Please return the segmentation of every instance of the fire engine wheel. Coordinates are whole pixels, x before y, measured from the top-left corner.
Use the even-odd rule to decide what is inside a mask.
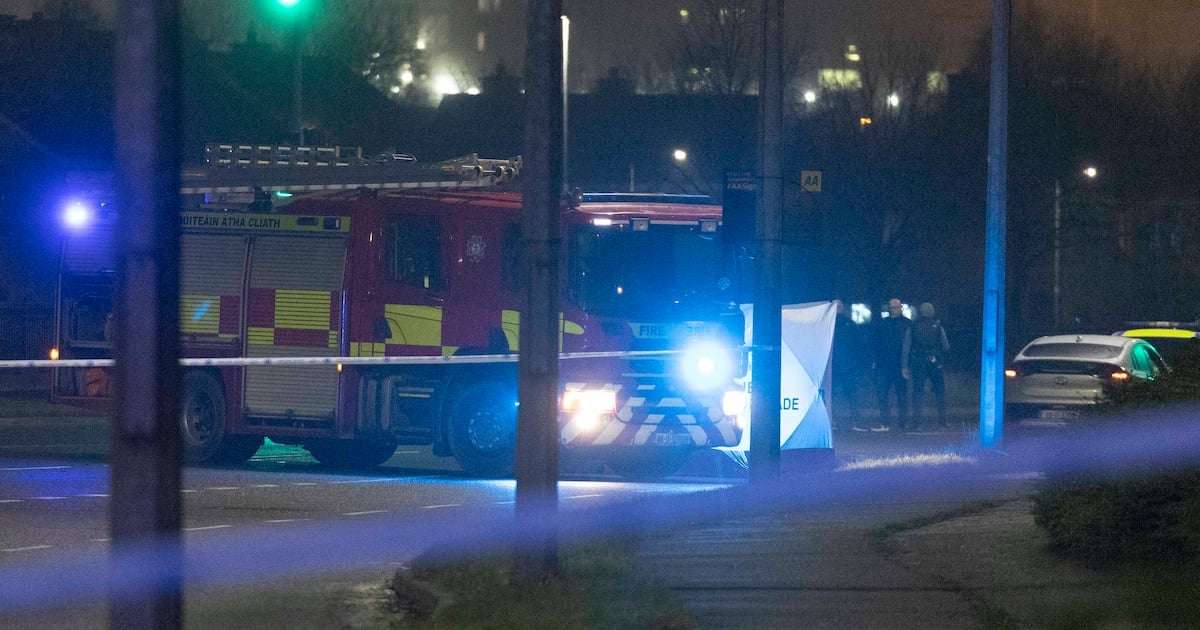
[[[206,372],[192,371],[184,375],[184,396],[181,402],[180,419],[184,457],[188,463],[243,463],[255,454],[263,442],[262,436],[239,436],[227,434],[227,421],[223,389],[217,378]]]
[[[453,454],[464,471],[473,476],[482,477],[503,477],[513,474],[516,436],[517,412],[512,388],[498,381],[485,381],[462,388],[456,395],[450,409],[448,437]]]
[[[643,447],[626,449],[609,457],[606,462],[613,473],[631,480],[652,481],[664,478],[678,472],[688,461],[693,453],[691,448]]]
[[[393,455],[398,445],[394,438],[378,438],[359,440],[318,440],[306,443],[305,447],[320,464],[327,467],[345,469],[354,468],[361,469],[374,468],[388,461]]]

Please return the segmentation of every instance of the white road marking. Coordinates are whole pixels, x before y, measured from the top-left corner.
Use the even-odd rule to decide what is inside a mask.
[[[334,481],[328,482],[333,485],[340,484],[372,483],[374,483],[397,481],[412,479],[411,477],[401,478],[373,478],[349,480]]]
[[[434,509],[452,507],[460,507],[462,504],[442,504],[438,505],[433,505],[421,506],[421,509]]]
[[[8,548],[0,549],[0,551],[12,553],[13,552],[19,552],[53,548],[52,545],[35,545],[37,546],[32,546],[16,548]]]
[[[66,499],[68,497],[60,496],[37,496],[31,498],[38,500],[50,501]]]
[[[311,482],[295,482],[291,485],[298,486],[315,486],[319,484],[312,482]]]
[[[80,494],[75,496],[82,497],[86,497],[105,498],[111,495],[104,493],[86,493],[84,494]]]
[[[206,490],[219,491],[228,491],[239,490],[242,488],[238,487],[222,486],[216,487],[207,487]]]
[[[182,492],[180,493],[195,493],[199,491],[195,489],[184,489],[180,491]]]
[[[354,516],[365,515],[386,513],[386,510],[370,510],[366,511],[351,512],[343,513],[343,515],[348,516]]]
[[[294,519],[269,519],[264,522],[271,523],[285,523],[303,521],[311,520],[307,518],[298,518]]]
[[[0,471],[22,471],[45,470],[56,470],[69,469],[71,466],[60,465],[58,466],[47,466],[25,467],[10,467],[0,468]]]
[[[495,502],[492,504],[496,505],[500,505],[515,504],[515,500],[511,500],[507,501],[501,501]]]
[[[198,527],[182,528],[182,531],[199,531],[219,529],[232,527],[232,525],[225,524],[223,525],[202,526]]]
[[[253,484],[249,487],[258,488],[274,488],[279,487],[278,484]]]
[[[111,542],[111,538],[94,538],[93,537],[92,542]]]
[[[17,503],[24,502],[24,499],[0,499],[0,504],[11,503]]]
[[[592,498],[604,496],[601,494],[582,494],[584,495],[580,495],[566,496],[561,498],[568,499]]]

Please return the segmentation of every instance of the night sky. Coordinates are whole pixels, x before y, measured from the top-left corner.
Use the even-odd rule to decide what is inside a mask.
[[[873,38],[882,37],[931,42],[941,51],[945,69],[953,72],[970,52],[974,38],[990,19],[991,2],[987,0],[784,0],[789,22],[810,41],[817,61],[835,60],[847,44],[869,45]],[[1117,44],[1126,57],[1139,64],[1180,68],[1200,52],[1200,0],[1014,0],[1014,10],[1020,12],[1031,6],[1045,14],[1083,28],[1094,28]],[[697,4],[692,0],[564,0],[566,13],[572,17],[574,41],[589,57],[580,61],[581,67],[606,68],[630,57],[653,58],[657,47],[678,20],[678,7]],[[26,16],[44,6],[47,0],[0,0],[0,12]],[[205,5],[221,8],[234,17],[246,0],[202,0]],[[108,21],[112,19],[116,0],[94,0],[93,4]],[[231,40],[244,38],[246,19],[231,27]],[[471,4],[476,0],[444,0]]]

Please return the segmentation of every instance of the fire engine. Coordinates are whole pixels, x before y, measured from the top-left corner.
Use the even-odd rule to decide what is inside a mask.
[[[474,156],[438,163],[363,159],[360,151],[269,146],[209,145],[204,165],[182,173],[180,329],[184,374],[180,423],[186,458],[192,462],[245,462],[265,441],[305,447],[318,462],[333,467],[373,467],[390,459],[398,445],[431,445],[434,454],[454,457],[466,473],[499,477],[512,472],[517,414],[516,359],[521,315],[519,159],[487,160]],[[738,445],[748,405],[740,349],[745,324],[735,301],[721,234],[721,207],[699,196],[579,192],[564,200],[560,334],[560,441],[563,454],[599,457],[618,474],[658,477],[678,469],[696,449]],[[121,226],[112,200],[97,192],[89,199],[90,221],[65,239],[58,290],[57,352],[60,359],[111,357],[114,296],[114,236]],[[58,368],[52,385],[55,399],[80,404],[104,404],[110,387],[107,368]],[[196,365],[187,358],[240,359],[215,366]]]

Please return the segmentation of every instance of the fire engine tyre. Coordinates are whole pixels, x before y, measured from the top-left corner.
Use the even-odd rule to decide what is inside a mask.
[[[222,385],[216,377],[207,372],[191,371],[184,375],[184,394],[180,410],[181,435],[184,458],[188,463],[243,463],[255,454],[263,442],[262,436],[247,436],[227,435],[227,420],[224,395]]]
[[[458,391],[450,408],[448,437],[452,453],[465,472],[475,477],[504,477],[513,475],[515,453],[517,414],[512,387],[506,387],[501,381],[484,381],[464,387]]]
[[[394,438],[384,437],[375,439],[353,440],[319,440],[306,443],[305,447],[320,464],[329,468],[348,469],[368,469],[377,467],[388,461],[394,454],[398,444]]]
[[[655,481],[676,473],[688,462],[694,451],[688,448],[645,447],[624,449],[608,458],[606,462],[613,473],[628,479],[638,481]]]

